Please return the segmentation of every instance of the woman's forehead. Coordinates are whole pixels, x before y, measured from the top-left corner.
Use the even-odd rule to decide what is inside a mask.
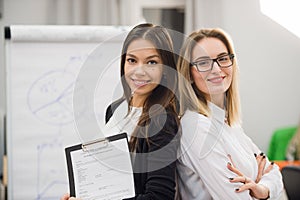
[[[212,57],[216,57],[217,56],[221,53],[226,53],[227,51],[227,49],[224,43],[220,40],[216,38],[204,38],[196,43],[195,47],[193,49],[192,53],[192,57],[198,56],[200,55]]]

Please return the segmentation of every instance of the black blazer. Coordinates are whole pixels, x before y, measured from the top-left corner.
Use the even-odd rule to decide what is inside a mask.
[[[177,155],[177,151],[181,134],[180,133],[179,123],[177,118],[177,114],[168,109],[167,110],[167,115],[154,116],[158,119],[150,121],[160,122],[158,124],[150,122],[148,129],[148,133],[150,141],[149,145],[145,138],[138,138],[138,143],[136,151],[137,152],[133,166],[134,174],[135,190],[136,196],[126,200],[173,200],[175,196],[175,187],[176,189],[175,176]],[[114,111],[123,101],[118,101],[111,104],[106,111],[106,121],[107,123]],[[163,128],[156,128],[161,127]]]

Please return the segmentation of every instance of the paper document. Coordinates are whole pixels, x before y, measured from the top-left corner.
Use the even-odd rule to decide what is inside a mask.
[[[70,195],[85,200],[118,200],[135,196],[133,173],[128,144],[127,133],[123,133],[108,137],[102,140],[92,142],[88,144],[78,145],[72,146],[65,149],[67,161],[68,169],[70,192]]]

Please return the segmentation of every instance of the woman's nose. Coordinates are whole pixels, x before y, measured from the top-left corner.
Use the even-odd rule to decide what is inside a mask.
[[[146,74],[143,64],[141,64],[135,68],[134,71],[135,74],[138,75],[142,76]]]
[[[212,64],[211,72],[212,71],[213,72],[217,72],[221,71],[221,69],[219,65],[215,60]]]

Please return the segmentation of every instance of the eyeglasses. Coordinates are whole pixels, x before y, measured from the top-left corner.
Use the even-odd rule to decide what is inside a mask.
[[[196,66],[197,70],[200,72],[204,72],[212,70],[214,62],[216,62],[220,68],[225,68],[229,67],[233,65],[233,62],[234,54],[229,54],[227,55],[223,55],[218,57],[214,59],[204,59],[198,60],[195,62],[191,62],[191,66]]]

